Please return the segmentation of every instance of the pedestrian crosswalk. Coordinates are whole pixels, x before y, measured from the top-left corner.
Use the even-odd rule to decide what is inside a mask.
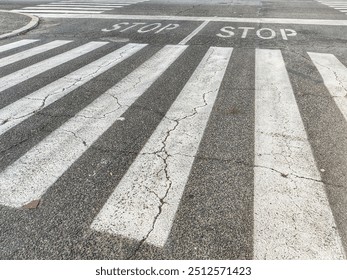
[[[25,7],[21,9],[13,10],[15,12],[35,14],[40,15],[41,13],[50,14],[98,14],[109,11],[126,7],[135,4],[143,2],[147,2],[149,0],[129,0],[109,1],[105,0],[101,1],[81,0],[83,1],[73,0],[66,1],[59,1],[53,2],[46,4],[39,4],[35,6]]]
[[[320,3],[334,9],[347,15],[347,1],[317,1]]]
[[[254,167],[254,257],[258,259],[299,258],[332,259],[344,259],[345,255],[337,227],[314,156],[315,152],[311,146],[307,135],[281,50],[273,49],[255,49],[255,64]],[[177,94],[176,98],[119,182],[114,184],[112,193],[89,226],[93,231],[144,242],[162,248],[167,243],[187,183],[206,130],[229,66],[233,63],[234,49],[230,47],[211,47],[206,50],[184,86]],[[44,199],[45,194],[68,169],[74,164],[112,127],[118,125],[126,114],[134,110],[134,105],[174,65],[177,60],[188,52],[191,45],[166,45],[155,51],[149,58],[87,105],[1,170],[0,175],[0,205],[10,208],[20,208],[33,201]],[[0,109],[0,137],[14,130],[23,122],[31,119],[49,106],[54,107],[61,100],[103,75],[110,75],[135,55],[140,55],[154,46],[134,43],[118,44],[101,41],[96,41],[80,44],[70,40],[58,40],[47,42],[36,40],[21,40],[0,46],[0,95],[11,93],[12,89],[47,72],[54,72],[84,56],[98,57],[79,68],[65,71],[64,75],[33,90],[28,86],[25,94]],[[337,106],[347,120],[347,105],[345,97],[347,90],[347,68],[334,54],[309,52],[308,55]],[[106,46],[109,50],[105,53],[98,51]],[[165,90],[157,94],[165,95]]]

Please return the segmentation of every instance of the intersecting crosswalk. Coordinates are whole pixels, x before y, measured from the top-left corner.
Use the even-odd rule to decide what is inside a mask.
[[[328,5],[327,6],[339,11],[347,15],[347,1],[317,1],[324,5]]]
[[[255,77],[254,210],[254,257],[262,260],[275,247],[272,257],[276,259],[276,253],[281,254],[282,247],[290,245],[293,250],[291,257],[303,256],[309,258],[341,259],[345,257],[335,222],[302,120],[281,51],[274,49],[255,49]],[[146,242],[159,247],[164,246],[171,230],[185,188],[222,83],[228,67],[232,62],[233,48],[212,46],[206,52],[176,99],[118,184],[114,186],[113,192],[91,224],[93,230]],[[42,198],[46,192],[110,127],[115,125],[129,109],[190,47],[185,45],[166,45],[133,71],[56,129],[0,172],[0,205],[12,208],[19,208],[31,202]],[[48,106],[55,106],[55,102],[62,99],[85,84],[117,67],[122,62],[152,46],[144,44],[130,43],[114,47],[110,52],[80,68],[33,91],[27,88],[27,94],[0,109],[0,137],[26,120],[34,116]],[[68,50],[36,62],[36,58],[46,52],[56,51],[75,43],[68,40],[58,40],[42,43],[37,40],[21,40],[0,46],[0,70],[14,66],[23,61],[30,59],[30,65],[6,74],[0,74],[0,94],[47,71],[54,71],[84,55],[91,55],[110,43],[103,41],[95,41],[72,47]],[[347,120],[347,68],[334,54],[309,52],[308,54],[341,112]],[[315,253],[307,252],[308,247]]]
[[[108,1],[106,0],[94,2],[96,1],[84,0],[80,1],[74,0],[67,1],[59,1],[53,2],[46,4],[39,4],[35,6],[29,7],[25,7],[21,9],[12,11],[16,12],[27,13],[40,15],[41,13],[50,14],[99,14],[107,11],[111,11],[117,9],[129,6],[138,3],[149,1],[150,0],[130,0]]]

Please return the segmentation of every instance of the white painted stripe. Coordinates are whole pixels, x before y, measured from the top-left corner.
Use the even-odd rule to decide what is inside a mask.
[[[52,5],[57,6],[72,6],[81,5],[98,6],[111,6],[128,5],[132,5],[131,3],[117,2],[108,3],[104,3],[96,2],[98,3],[86,2],[65,2],[67,3],[61,2],[56,2],[58,3],[53,3],[37,5],[40,6]]]
[[[25,39],[24,40],[16,41],[18,42],[11,43],[4,45],[0,46],[0,53],[3,52],[17,48],[39,41],[40,40]]]
[[[19,61],[33,56],[53,49],[71,42],[73,41],[63,40],[57,40],[52,42],[33,48],[29,49],[4,58],[0,59],[0,67],[4,67],[5,66]]]
[[[204,22],[190,34],[179,43],[180,45],[184,45],[200,32],[209,22],[210,21],[206,21]]]
[[[56,5],[50,4],[44,4],[46,5],[41,5],[35,6],[35,8],[40,7],[74,7],[78,8],[80,7],[97,8],[112,8],[122,6],[124,6],[124,4],[110,5],[98,5],[82,4],[74,5],[65,5],[54,4]]]
[[[118,185],[91,225],[94,230],[115,234],[138,240],[142,240],[159,247],[164,246],[168,236],[196,154],[226,69],[233,49],[212,47],[208,51],[198,67],[161,122]]]
[[[339,234],[325,192],[325,188],[316,165],[295,98],[280,50],[256,49],[255,136],[254,200],[254,259],[344,259],[344,253]]]
[[[1,109],[0,110],[0,135],[12,128],[31,116],[68,94],[79,87],[113,67],[126,59],[146,46],[145,44],[129,44],[103,57],[46,86],[32,93]]]
[[[57,13],[57,14],[61,13],[65,14],[63,13],[69,14],[67,13],[74,14],[84,14],[86,13],[91,14],[95,14],[102,13],[102,11],[81,11],[67,10],[61,11],[63,10],[12,10],[13,12],[26,13],[35,13],[33,14],[40,13]]]
[[[111,125],[135,102],[137,98],[143,94],[186,48],[185,46],[172,46],[170,45],[165,47],[133,72],[78,113],[11,165],[4,170],[0,175],[0,204],[11,207],[20,207],[33,200],[39,199],[46,191]]]
[[[68,18],[83,19],[87,18],[98,19],[114,19],[123,20],[127,19],[142,20],[164,20],[187,21],[200,21],[223,22],[229,22],[252,23],[265,23],[263,24],[270,23],[304,25],[312,25],[343,26],[347,26],[347,20],[332,20],[310,19],[301,19],[279,18],[250,18],[216,17],[204,17],[182,16],[174,16],[152,15],[121,15],[107,14],[91,15],[87,14],[81,15],[62,15],[42,14],[39,16],[46,18]]]
[[[333,98],[347,122],[347,98],[346,100],[347,92],[347,69],[334,55],[330,54],[315,53],[309,52],[309,55],[322,77],[325,85]]]
[[[24,81],[51,69],[71,60],[83,55],[96,49],[108,43],[106,42],[91,42],[66,52],[45,60],[15,72],[4,77],[0,78],[0,92],[1,92]]]
[[[91,10],[100,11],[113,10],[113,8],[84,8],[66,7],[48,7],[49,9],[60,10],[80,10],[84,11],[87,10],[87,11]],[[23,8],[23,10],[44,10],[46,9],[47,11],[47,7],[25,7],[27,8]]]

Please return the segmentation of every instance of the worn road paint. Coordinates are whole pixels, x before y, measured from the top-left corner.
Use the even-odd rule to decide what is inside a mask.
[[[208,25],[209,21],[205,21],[190,34],[179,43],[180,45],[184,45],[194,37],[203,29],[204,29],[204,27]]]
[[[24,40],[16,41],[18,42],[11,43],[4,45],[0,46],[0,53],[3,52],[17,48],[39,41],[40,40],[25,39]]]
[[[254,179],[254,259],[344,259],[344,252],[338,232],[319,172],[317,168],[294,95],[280,50],[256,49],[255,110],[255,156]]]
[[[140,241],[144,241],[159,247],[164,246],[170,232],[178,206],[188,179],[191,168],[216,98],[232,52],[232,48],[225,48],[211,47],[163,119],[118,185],[94,221],[91,226],[94,230],[120,235]]]
[[[40,14],[41,17],[46,18],[67,18],[84,19],[88,18],[93,19],[104,19],[127,20],[131,19],[134,20],[159,20],[182,21],[200,21],[221,22],[246,23],[269,24],[289,24],[302,25],[335,26],[347,26],[347,20],[339,20],[317,19],[300,19],[278,18],[253,18],[231,17],[205,17],[183,16],[172,16],[150,15],[125,15],[103,14],[94,15],[90,14],[83,14],[79,15],[67,14],[63,15],[55,14]]]
[[[107,91],[48,136],[16,161],[5,169],[0,175],[0,204],[11,207],[20,207],[34,200],[38,200],[55,181],[126,111],[157,79],[183,52],[187,46],[178,46],[168,45],[113,87]]]
[[[347,122],[347,98],[346,100],[347,92],[347,69],[335,56],[331,54],[317,53],[308,52],[308,54],[318,70],[321,75],[323,79],[324,83],[344,117]]]
[[[1,92],[22,82],[60,65],[71,60],[81,56],[103,46],[107,44],[107,42],[91,42],[66,52],[45,60],[32,65],[1,78],[0,79],[0,92]]]
[[[64,45],[73,41],[65,40],[57,40],[52,42],[27,50],[0,59],[0,67],[3,67],[8,65],[19,61],[33,56],[53,49]]]
[[[129,44],[91,63],[71,73],[36,91],[1,109],[0,110],[0,135],[17,125],[34,114],[48,106],[84,84],[103,73],[134,54],[147,45],[144,44]]]

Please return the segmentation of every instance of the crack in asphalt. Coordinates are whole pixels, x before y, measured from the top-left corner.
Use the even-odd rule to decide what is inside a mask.
[[[77,78],[73,78],[74,82],[67,87],[63,87],[62,89],[57,92],[50,93],[43,98],[44,99],[40,98],[24,97],[24,99],[33,100],[39,101],[42,100],[42,102],[40,106],[36,109],[24,115],[18,116],[20,117],[15,117],[11,116],[1,121],[0,126],[5,124],[11,121],[12,120],[16,120],[24,118],[24,119],[32,115],[41,111],[46,105],[47,99],[52,96],[63,93],[65,91],[69,90],[69,89],[74,87],[80,82],[86,79],[89,79],[89,77],[95,78],[100,70],[104,68],[106,68],[114,62],[112,61],[106,61],[108,62],[102,64],[98,66],[96,70],[86,75],[82,75]],[[124,54],[128,52],[128,50],[125,50],[119,54],[120,58],[117,60],[121,60],[124,56]],[[68,78],[64,77],[61,79],[65,80],[69,80]],[[83,85],[78,86],[80,87],[76,87],[76,89],[83,86]],[[69,74],[73,76],[74,73]],[[117,102],[121,108],[121,105]],[[96,62],[92,62],[91,64],[92,64]],[[115,98],[117,97],[111,96]],[[75,70],[78,71],[80,70]]]

